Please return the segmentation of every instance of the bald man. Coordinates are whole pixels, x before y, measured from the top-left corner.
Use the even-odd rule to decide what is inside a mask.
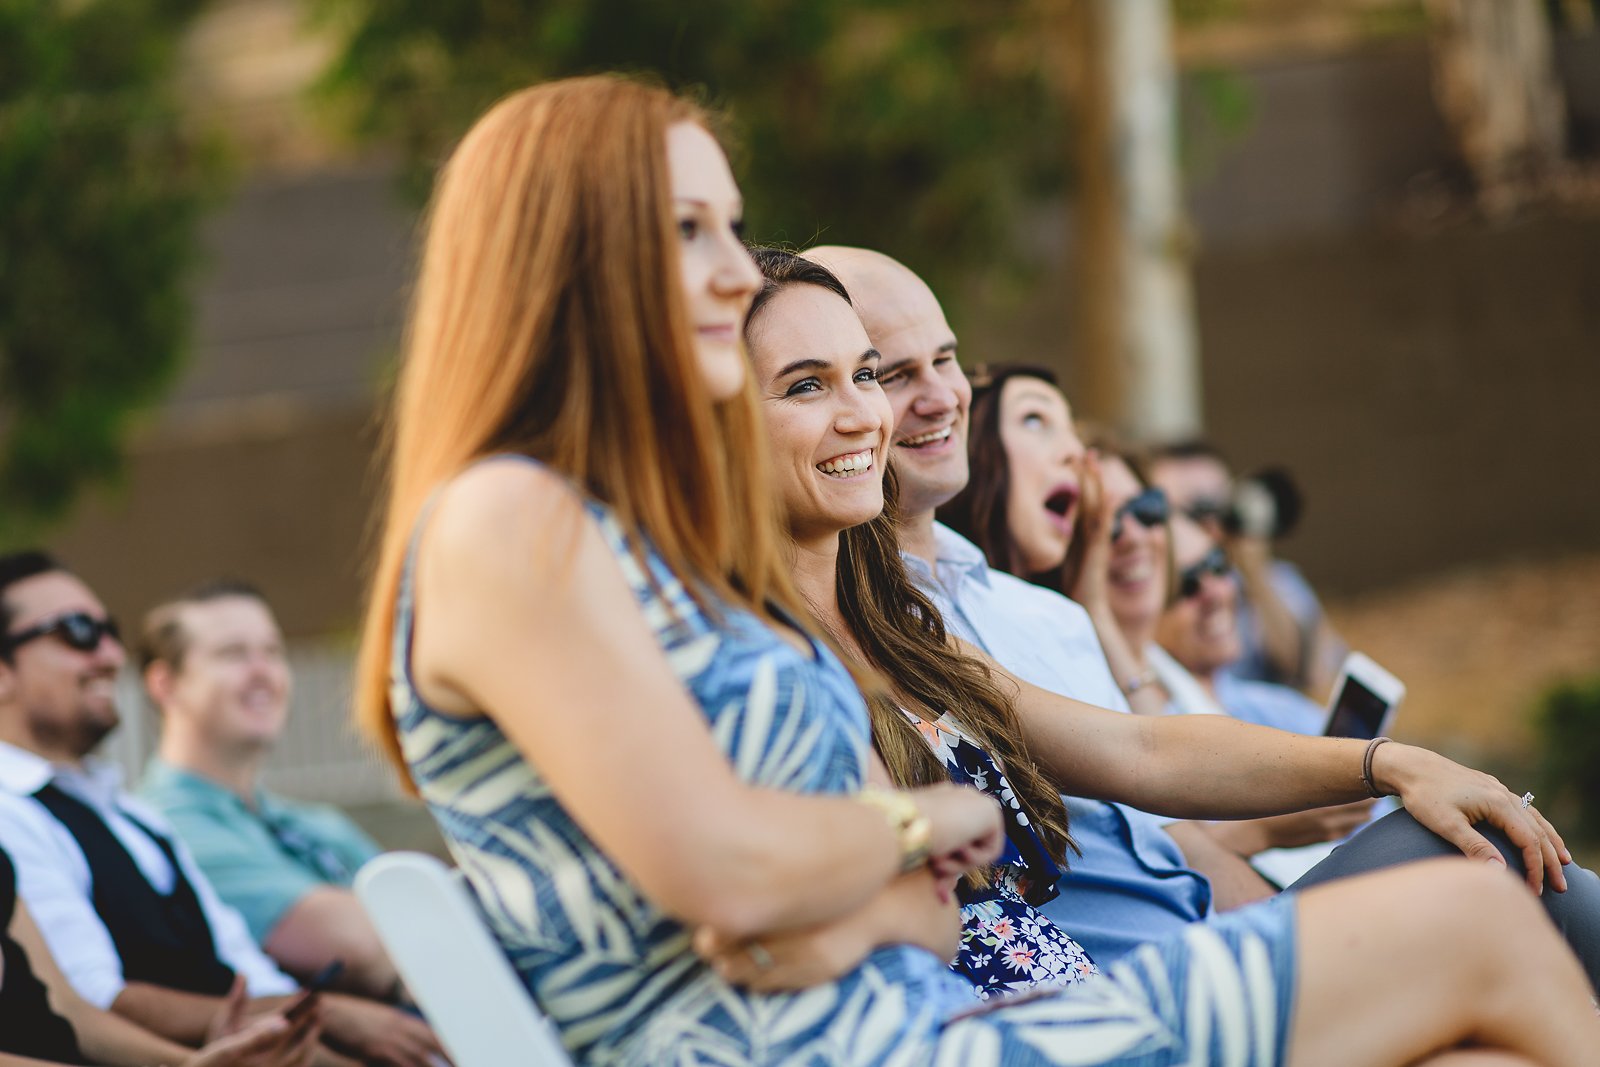
[[[957,340],[930,288],[909,269],[879,252],[827,245],[804,253],[833,270],[845,285],[881,360],[878,374],[897,418],[892,443],[903,516],[902,555],[913,578],[938,606],[951,632],[977,645],[1020,679],[1072,698],[1121,711],[1129,710],[1085,611],[1064,596],[990,568],[977,547],[934,519],[934,510],[964,488],[968,478],[966,436],[971,389],[956,360]],[[1082,848],[1044,912],[1083,944],[1101,965],[1214,912],[1266,896],[1273,891],[1241,856],[1225,849],[1203,824],[1164,821],[1128,806],[1064,796],[1074,840]],[[1381,819],[1295,884],[1296,889],[1429,856],[1458,855],[1455,846],[1422,827],[1403,810]],[[1600,877],[1567,863],[1567,892],[1544,891],[1540,900],[1600,989]],[[1523,871],[1521,853],[1499,832],[1480,824],[1477,828],[1498,847],[1511,872]]]
[[[1115,681],[1087,612],[1067,597],[990,568],[978,547],[935,520],[935,510],[965,488],[969,477],[966,436],[971,389],[957,359],[957,339],[932,291],[919,277],[891,258],[865,249],[825,246],[803,253],[834,271],[845,285],[874,345],[882,355],[878,376],[896,414],[891,456],[898,476],[902,521],[901,550],[912,578],[938,606],[952,632],[983,649],[1005,668],[1035,685],[1085,702],[1126,712],[1127,700]],[[1066,796],[1074,839],[1081,848],[1047,913],[1083,943],[1101,964],[1109,963],[1137,945],[1175,931],[1220,909],[1271,896],[1274,888],[1195,823],[1168,823],[1134,808]]]

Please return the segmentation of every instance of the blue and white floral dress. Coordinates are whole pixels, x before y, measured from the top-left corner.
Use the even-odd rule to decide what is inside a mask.
[[[974,984],[982,999],[1054,985],[1070,985],[1088,980],[1100,972],[1082,946],[1034,908],[1056,897],[1061,870],[1049,854],[1005,774],[988,752],[965,734],[947,712],[931,723],[902,708],[902,713],[917,728],[954,782],[978,788],[998,800],[1006,823],[1006,845],[990,871],[990,885],[976,889],[963,886],[960,897],[962,922],[961,943],[952,967]]]
[[[1136,950],[1098,979],[1029,999],[978,1000],[972,987],[929,951],[902,945],[881,947],[841,979],[797,992],[762,996],[728,985],[692,952],[688,930],[658,909],[596,845],[492,719],[448,717],[421,700],[410,675],[414,560],[408,557],[397,602],[391,691],[400,744],[413,777],[515,970],[578,1064],[654,1067],[661,1064],[778,1067],[958,1067],[1055,1065],[1268,1067],[1283,1058],[1292,998],[1294,935],[1292,901],[1234,912],[1169,942]],[[641,567],[629,536],[608,507],[591,501],[588,506],[668,660],[741,777],[765,787],[821,794],[852,794],[864,784],[869,748],[867,709],[846,668],[821,645],[799,651],[748,612],[726,607],[710,618],[647,545]]]

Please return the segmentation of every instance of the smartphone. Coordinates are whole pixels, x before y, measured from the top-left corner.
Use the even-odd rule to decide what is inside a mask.
[[[1404,683],[1364,654],[1352,651],[1344,662],[1334,687],[1325,732],[1325,736],[1370,739],[1386,733],[1396,710],[1406,691]]]
[[[283,1012],[285,1019],[292,1023],[307,1011],[319,993],[329,988],[342,972],[344,968],[343,960],[335,959],[326,965],[304,984],[300,993]]]

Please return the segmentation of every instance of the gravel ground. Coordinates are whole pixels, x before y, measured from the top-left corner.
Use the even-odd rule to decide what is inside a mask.
[[[1461,571],[1398,588],[1328,604],[1329,615],[1346,639],[1394,672],[1408,685],[1407,697],[1395,725],[1396,736],[1458,752],[1526,753],[1532,740],[1528,717],[1542,692],[1561,680],[1600,674],[1600,553],[1548,562],[1518,562]]]

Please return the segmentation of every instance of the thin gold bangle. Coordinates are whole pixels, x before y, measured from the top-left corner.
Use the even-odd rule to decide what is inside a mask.
[[[926,863],[930,852],[931,838],[931,824],[908,792],[866,786],[856,794],[856,799],[879,812],[885,817],[896,836],[900,855],[900,869],[902,873],[912,871]]]

